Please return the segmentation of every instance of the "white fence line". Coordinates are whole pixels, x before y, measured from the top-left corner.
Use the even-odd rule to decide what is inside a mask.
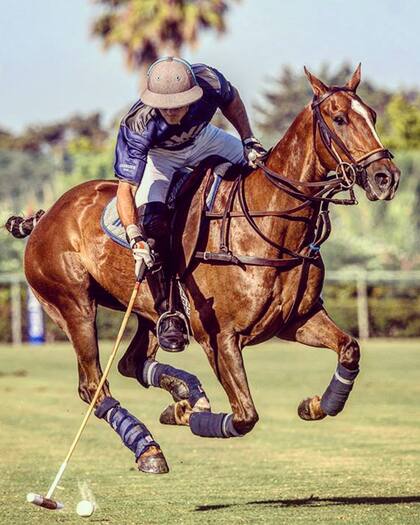
[[[358,334],[360,339],[369,339],[369,320],[368,297],[368,284],[385,282],[386,283],[407,283],[416,281],[420,282],[420,271],[411,271],[407,272],[397,271],[369,271],[358,269],[345,271],[332,271],[326,273],[326,282],[353,282],[356,284],[357,296],[357,310]]]
[[[397,271],[379,270],[369,271],[356,269],[354,270],[330,271],[326,272],[325,281],[357,282],[360,278],[369,284],[381,282],[407,282],[420,281],[420,271]]]
[[[420,271],[367,271],[354,269],[346,271],[330,271],[326,273],[325,282],[355,282],[357,293],[357,313],[359,338],[364,339],[369,338],[369,322],[368,299],[367,289],[369,284],[384,282],[391,283],[406,283],[420,281]],[[11,292],[11,318],[12,338],[13,344],[18,345],[22,343],[22,312],[21,289],[22,284],[26,285],[26,280],[23,274],[9,273],[0,274],[0,284],[5,284],[10,286]]]

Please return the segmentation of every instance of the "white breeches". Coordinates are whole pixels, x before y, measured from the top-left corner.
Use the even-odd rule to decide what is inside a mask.
[[[243,148],[241,141],[234,136],[210,124],[199,133],[192,145],[176,151],[159,148],[154,148],[149,151],[146,167],[135,198],[137,207],[143,204],[154,201],[165,202],[173,175],[176,170],[186,167],[194,167],[207,157],[211,155],[218,155],[236,164],[244,163]]]

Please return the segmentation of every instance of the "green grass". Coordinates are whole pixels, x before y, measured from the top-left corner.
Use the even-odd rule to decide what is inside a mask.
[[[244,350],[251,388],[261,420],[251,434],[241,439],[213,440],[194,437],[186,427],[166,427],[159,424],[158,417],[170,400],[168,393],[155,389],[144,389],[113,371],[110,378],[113,394],[134,414],[145,422],[163,449],[171,469],[169,476],[154,476],[136,472],[131,454],[107,425],[93,417],[89,423],[56,493],[65,504],[64,511],[52,512],[27,504],[24,497],[29,490],[45,494],[65,456],[86,409],[76,394],[77,378],[74,353],[68,344],[47,345],[43,348],[0,346],[0,468],[0,524],[72,524],[84,521],[75,514],[75,507],[81,496],[78,485],[84,483],[92,492],[99,507],[89,521],[107,524],[291,524],[420,524],[420,341],[371,341],[363,345],[362,370],[345,411],[337,417],[318,422],[301,422],[296,413],[297,405],[303,397],[323,392],[335,368],[335,355],[331,352],[278,341]],[[183,354],[174,356],[161,352],[158,358],[198,374],[211,400],[214,411],[229,411],[226,397],[214,378],[201,350],[194,344]],[[110,349],[110,343],[103,346],[103,363]]]

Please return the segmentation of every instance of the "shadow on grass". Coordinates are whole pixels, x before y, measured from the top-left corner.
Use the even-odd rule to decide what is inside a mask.
[[[245,505],[263,505],[275,507],[318,507],[329,506],[352,505],[394,505],[401,504],[420,503],[420,496],[381,497],[362,496],[358,497],[343,497],[319,498],[315,496],[311,496],[308,498],[252,501],[245,503]],[[193,511],[207,511],[223,509],[243,505],[243,504],[231,504],[207,505],[197,506]]]

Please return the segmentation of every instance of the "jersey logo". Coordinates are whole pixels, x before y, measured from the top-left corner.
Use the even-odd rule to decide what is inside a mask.
[[[182,132],[180,135],[174,135],[160,145],[164,146],[169,146],[178,145],[188,141],[198,134],[201,130],[205,127],[206,123],[201,123],[190,128],[190,130]]]

